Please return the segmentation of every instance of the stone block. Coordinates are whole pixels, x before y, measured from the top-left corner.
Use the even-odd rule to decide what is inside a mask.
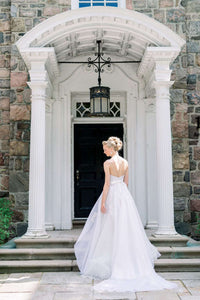
[[[162,23],[165,23],[165,14],[164,10],[159,9],[156,9],[153,11],[154,15],[154,19]]]
[[[193,92],[189,91],[191,92],[187,92],[187,98],[188,104],[200,105],[200,92]]]
[[[8,79],[0,79],[0,88],[5,88],[9,89],[10,85],[10,80]]]
[[[60,12],[60,8],[58,7],[52,6],[48,6],[44,8],[43,15],[46,16],[52,16],[58,14]]]
[[[150,8],[156,8],[158,5],[158,1],[156,0],[147,0],[147,7]]]
[[[9,124],[10,120],[10,112],[8,111],[2,111],[1,114],[0,123],[7,124]]]
[[[191,222],[191,213],[189,212],[184,212],[183,216],[183,220],[186,222]]]
[[[170,89],[170,97],[171,101],[175,102],[175,103],[179,102],[177,103],[182,103],[183,101],[183,96],[184,90],[182,89]]]
[[[189,41],[186,43],[187,51],[187,52],[192,53],[200,53],[200,42],[196,41]]]
[[[29,154],[29,143],[20,141],[10,141],[10,154],[11,156],[14,155],[24,156],[25,154],[25,156]]]
[[[1,98],[0,101],[0,110],[9,110],[10,103],[9,102],[9,98]]]
[[[22,120],[30,120],[30,105],[11,105],[10,108],[10,119],[15,121]]]
[[[12,89],[14,87],[25,87],[27,85],[28,75],[26,72],[11,72],[11,85]]]
[[[197,53],[196,56],[196,62],[197,66],[200,66],[200,53]]]
[[[200,39],[200,21],[192,21],[188,22],[189,24],[188,23],[189,34],[191,38],[196,38],[196,40],[198,36],[199,38],[197,39]]]
[[[19,237],[26,233],[28,226],[28,224],[26,223],[18,223],[17,225],[16,232],[18,237]]]
[[[199,211],[200,213],[200,199],[193,199],[191,200],[190,201],[190,207],[191,211]]]
[[[11,23],[11,28],[12,32],[25,32],[25,20],[22,18],[12,18]]]
[[[20,8],[19,11],[19,16],[22,17],[27,17],[31,18],[35,16],[36,16],[36,10],[32,9],[26,9]]]
[[[175,223],[175,228],[178,233],[182,235],[187,235],[191,233],[192,227],[191,229],[191,224],[189,224],[185,222],[179,222]]]
[[[24,216],[22,212],[21,211],[13,210],[11,211],[13,211],[12,222],[15,222],[13,223],[17,222],[24,221]]]
[[[196,146],[195,148],[194,146],[194,159],[196,160],[200,160],[200,146]]]
[[[2,140],[0,143],[0,150],[5,151],[9,151],[9,148],[10,144],[9,140]]]
[[[30,123],[24,122],[18,122],[17,125],[17,129],[30,129]]]
[[[174,153],[173,158],[173,168],[176,169],[189,169],[189,157],[187,152],[185,153]]]
[[[174,23],[186,22],[185,21],[185,13],[184,9],[180,8],[173,8],[175,9],[171,9],[167,10],[167,22]]]
[[[9,189],[11,193],[20,192],[28,192],[29,190],[29,175],[28,173],[20,172],[10,172],[10,176]]]
[[[196,84],[196,74],[189,74],[187,77],[187,84]]]
[[[187,183],[175,183],[173,184],[174,192],[174,196],[177,197],[189,197],[190,195],[190,185]]]
[[[197,126],[192,126],[190,124],[188,130],[189,128],[189,138],[191,139],[195,139],[195,141],[198,137],[198,133]],[[190,143],[193,144],[195,143]]]
[[[200,194],[200,186],[196,186],[195,188],[194,186],[194,194]]]
[[[188,141],[185,139],[175,138],[177,139],[173,139],[172,147],[173,149],[173,153],[177,152],[180,153],[184,152],[188,152]]]
[[[126,0],[126,8],[132,10],[133,10],[133,5],[132,0]],[[63,4],[65,0],[59,0],[59,4],[62,5],[63,5]]]
[[[29,196],[28,192],[24,193],[16,193],[14,194],[15,198],[15,204],[18,209],[24,209],[28,207]],[[21,221],[23,221],[22,219]]]
[[[184,212],[185,208],[185,204],[186,200],[185,198],[174,198],[174,210],[178,211],[182,211],[183,210]]]
[[[1,190],[5,190],[8,191],[9,189],[9,176],[5,175],[1,175],[1,181],[0,188]]]
[[[188,137],[188,123],[185,119],[184,121],[172,121],[172,133],[173,137],[184,138]]]
[[[18,157],[15,159],[15,170],[21,170],[22,168],[22,159]]]
[[[0,191],[0,196],[1,198],[4,197],[8,198],[9,196],[9,192],[7,191]]]
[[[183,173],[184,172],[175,170],[174,172],[173,170],[173,181],[176,182],[182,182],[183,180]]]
[[[199,13],[200,11],[200,4],[199,0],[187,0],[186,3],[187,7],[186,10],[187,8],[187,13]]]
[[[195,185],[200,185],[200,171],[195,171],[191,172],[191,183]]]
[[[5,32],[6,31],[10,31],[10,22],[8,19],[7,21],[3,20],[4,21],[0,21],[0,31]]]
[[[190,180],[190,172],[188,171],[185,172],[184,180],[185,182],[189,182]]]
[[[0,139],[9,140],[9,125],[1,125],[0,128]]]
[[[29,172],[29,159],[25,159],[23,163],[23,171],[25,172]]]
[[[173,5],[173,0],[159,0],[159,5],[162,9],[163,8],[173,7],[174,3]]]

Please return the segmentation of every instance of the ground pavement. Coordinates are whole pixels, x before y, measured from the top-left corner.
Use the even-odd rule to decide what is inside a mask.
[[[131,300],[135,299],[140,300],[200,300],[200,272],[181,272],[157,273],[166,279],[178,283],[178,288],[174,290],[168,290],[128,293],[107,293],[101,294],[92,292],[91,288],[94,283],[98,282],[98,280],[93,280],[86,278],[82,278],[78,272],[40,272],[38,273],[24,273],[0,274],[0,300],[77,300],[101,300],[106,299],[112,300],[116,299],[121,300]]]

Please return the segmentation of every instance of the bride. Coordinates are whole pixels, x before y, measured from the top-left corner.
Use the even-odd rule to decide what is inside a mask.
[[[157,290],[177,288],[177,284],[166,280],[157,274],[154,269],[154,263],[157,258],[161,256],[156,247],[151,243],[147,237],[136,206],[134,201],[128,189],[128,162],[117,153],[122,147],[122,141],[116,137],[111,137],[106,141],[102,141],[104,153],[111,158],[104,162],[105,180],[103,190],[92,209],[80,235],[74,247],[78,266],[80,270],[80,275],[102,280],[102,281],[94,285],[93,290],[100,292],[108,291],[112,292],[129,292]]]

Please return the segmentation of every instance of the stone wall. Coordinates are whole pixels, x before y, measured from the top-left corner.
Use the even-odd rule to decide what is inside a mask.
[[[0,2],[0,197],[8,197],[9,195],[8,190],[9,192],[9,123],[10,116],[9,118],[9,114],[10,105],[9,107],[10,85],[10,40],[11,36],[10,27],[10,1],[7,0],[3,1]]]
[[[175,221],[176,227],[179,232],[187,234],[193,233],[200,209],[200,191],[199,187],[200,175],[200,149],[197,145],[198,140],[195,117],[200,113],[199,73],[200,57],[199,51],[200,47],[199,38],[200,18],[198,14],[200,10],[198,0],[126,0],[127,8],[143,13],[163,23],[186,40],[187,44],[179,56],[172,65],[172,78],[175,82],[171,89],[171,111],[174,193]],[[11,40],[12,44],[33,27],[44,20],[56,14],[70,9],[70,0],[14,0],[10,1],[1,1],[1,30],[0,37],[2,58],[0,68],[0,111],[1,115],[0,134],[1,145],[0,164],[1,194],[10,191],[10,198],[14,204],[16,231],[18,235],[22,234],[26,229],[28,205],[29,163],[30,121],[30,90],[26,84],[29,77],[27,70],[15,46],[10,47],[10,22],[11,24]],[[9,68],[10,60],[10,50],[11,52],[11,77]],[[8,163],[9,167],[9,189],[8,186]],[[7,156],[10,148],[10,162]],[[10,4],[11,6],[11,23],[10,20]],[[10,123],[10,138],[9,135],[9,121]]]

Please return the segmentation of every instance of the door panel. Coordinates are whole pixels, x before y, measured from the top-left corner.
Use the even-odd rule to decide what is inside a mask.
[[[74,208],[74,218],[87,218],[91,210],[102,191],[103,186],[104,182],[104,177],[103,162],[108,158],[103,152],[102,141],[107,139],[111,136],[117,136],[123,140],[123,124],[74,124],[74,193],[75,193],[74,197],[75,201]],[[123,157],[123,149],[120,153]]]

